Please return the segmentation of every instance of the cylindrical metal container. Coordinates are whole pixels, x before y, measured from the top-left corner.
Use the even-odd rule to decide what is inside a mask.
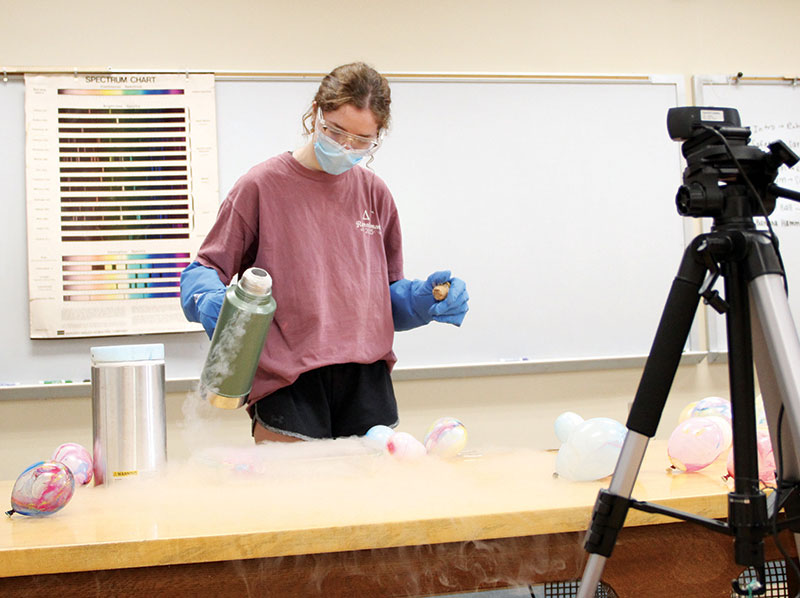
[[[216,407],[234,409],[243,406],[251,389],[258,363],[277,304],[271,295],[272,281],[268,273],[260,268],[251,268],[245,271],[237,284],[230,285],[227,290],[201,375],[199,389],[200,395]]]
[[[90,349],[92,365],[91,370],[93,425],[94,478],[96,484],[107,484],[117,480],[156,472],[166,464],[165,379],[164,348],[162,344],[95,347]]]

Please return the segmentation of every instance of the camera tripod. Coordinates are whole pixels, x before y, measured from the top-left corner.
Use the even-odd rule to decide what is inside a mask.
[[[677,200],[682,215],[714,217],[712,232],[699,235],[687,247],[670,290],[627,422],[628,431],[608,489],[599,492],[584,545],[589,554],[577,598],[593,598],[629,508],[665,515],[732,536],[736,563],[755,568],[757,583],[744,588],[732,580],[733,591],[741,595],[756,595],[765,593],[764,537],[788,528],[794,535],[796,547],[800,552],[800,342],[787,300],[784,271],[774,236],[756,228],[752,215],[769,215],[777,196],[800,200],[800,194],[773,185],[779,164],[793,165],[798,159],[781,141],[771,145],[772,155],[746,146],[750,130],[739,128],[737,112],[732,127],[709,132],[712,127],[695,124],[687,129],[695,133],[683,148],[689,164]],[[650,438],[654,436],[701,298],[726,316],[734,462],[734,490],[729,493],[727,523],[632,498],[633,489]],[[754,363],[778,466],[778,488],[769,497],[760,489],[757,457]],[[672,109],[668,122],[673,139],[690,136],[673,134],[672,116],[684,118],[688,108]],[[720,277],[724,282],[724,300],[712,287]],[[754,192],[763,194],[762,211],[754,206]],[[708,145],[719,136],[725,147]],[[725,138],[738,140],[738,146],[732,149]],[[777,522],[777,513],[783,509],[785,517]],[[748,169],[755,185],[746,177]]]

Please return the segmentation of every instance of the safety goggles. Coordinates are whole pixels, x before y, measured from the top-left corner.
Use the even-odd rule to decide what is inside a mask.
[[[317,128],[328,137],[346,149],[363,156],[368,156],[375,152],[380,145],[380,137],[366,137],[350,133],[324,120],[321,109],[318,109],[317,118]]]

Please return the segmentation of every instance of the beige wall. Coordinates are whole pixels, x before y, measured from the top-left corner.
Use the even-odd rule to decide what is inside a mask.
[[[33,2],[2,0],[3,34],[0,43],[2,65],[39,66],[235,70],[329,70],[333,65],[361,58],[386,71],[595,72],[653,73],[736,72],[770,75],[798,74],[796,26],[800,8],[795,0],[561,0],[351,0],[347,2],[244,0],[215,1],[201,0],[142,0],[128,5],[96,0],[41,0]]]
[[[535,0],[383,0],[340,2],[230,0],[222,3],[203,0],[141,0],[135,3],[47,0],[28,2],[2,0],[3,34],[0,38],[0,67],[11,71],[29,68],[248,71],[326,71],[340,63],[361,59],[386,72],[500,72],[682,74],[689,85],[691,74],[798,75],[800,3],[795,0],[569,0],[558,2]],[[575,410],[585,417],[608,416],[623,420],[638,383],[639,369],[397,382],[402,429],[421,437],[432,420],[444,414],[462,418],[469,427],[472,448],[523,445],[545,448],[557,446],[551,423],[562,410]],[[69,441],[91,444],[91,407],[88,399],[0,400],[0,479],[13,478],[33,460],[47,457],[58,444]],[[704,363],[681,367],[658,436],[668,434],[684,404],[711,394],[728,395],[726,366]],[[248,420],[244,412],[218,412],[203,442],[249,444]],[[169,452],[173,459],[187,456],[195,440],[184,433],[183,393],[168,396]]]

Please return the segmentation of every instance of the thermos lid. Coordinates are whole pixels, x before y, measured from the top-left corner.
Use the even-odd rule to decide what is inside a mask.
[[[90,348],[91,359],[93,363],[104,363],[155,360],[164,360],[164,344],[142,344],[140,345],[126,345],[94,347]]]
[[[265,269],[254,267],[248,269],[244,272],[240,281],[240,286],[247,292],[257,295],[266,295],[271,293],[272,283],[271,277]]]

